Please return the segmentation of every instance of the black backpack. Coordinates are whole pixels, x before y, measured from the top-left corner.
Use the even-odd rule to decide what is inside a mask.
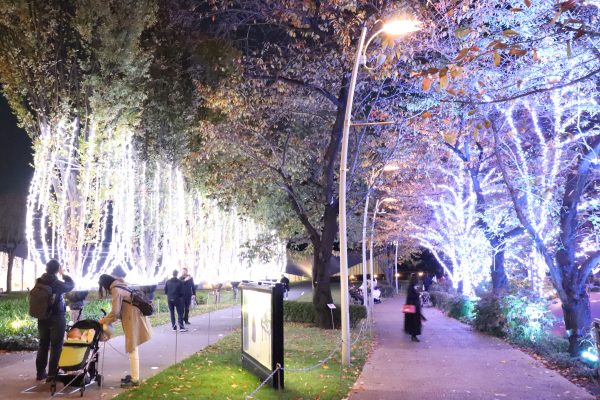
[[[154,310],[151,302],[145,297],[144,293],[136,289],[132,289],[125,286],[120,285],[116,285],[114,286],[123,289],[129,292],[131,296],[131,301],[123,300],[126,302],[138,308],[144,316],[149,316],[153,315]]]
[[[52,315],[52,307],[56,300],[56,295],[53,291],[51,286],[43,283],[38,279],[33,287],[30,291],[28,296],[29,300],[29,315],[39,320],[46,320]]]

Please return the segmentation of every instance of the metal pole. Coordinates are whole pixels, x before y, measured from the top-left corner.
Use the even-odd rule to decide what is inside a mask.
[[[332,322],[332,328],[335,329],[334,322],[333,309],[330,309],[331,318]]]
[[[398,247],[399,241],[396,241],[395,244],[395,252],[394,267],[395,285],[395,289],[397,295],[399,293],[398,284],[398,271],[397,267],[398,261]]]
[[[367,32],[367,28],[363,27],[361,33],[350,80],[346,105],[343,129],[340,168],[339,193],[339,218],[340,240],[340,257],[341,305],[342,357],[342,364],[346,366],[350,366],[350,335],[349,312],[348,273],[347,250],[346,202],[346,175],[349,131],[351,123],[352,106],[357,75],[362,56],[362,52]]]
[[[374,232],[376,219],[380,202],[379,199],[377,199],[373,214],[371,231],[370,248],[370,279],[371,291],[374,289],[373,286],[374,267],[373,252]],[[373,300],[373,296],[369,296],[369,308],[374,306]],[[372,314],[372,308],[371,311]]]
[[[175,349],[174,362],[177,363],[177,359],[178,345],[178,335],[180,327],[178,325],[176,331]]]
[[[211,313],[209,308],[208,317],[208,322],[207,339],[207,346],[210,345],[210,339],[211,321]]]
[[[367,235],[368,213],[369,202],[370,198],[370,189],[366,196],[364,213],[363,218],[362,246],[362,271],[363,301],[363,305],[365,306],[367,313],[367,321],[371,320],[370,319],[370,310],[368,302],[367,279]]]

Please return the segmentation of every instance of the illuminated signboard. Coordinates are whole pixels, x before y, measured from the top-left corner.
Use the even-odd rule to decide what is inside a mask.
[[[241,285],[242,323],[242,365],[263,379],[270,375],[279,365],[283,368],[283,286],[279,283],[272,285],[267,283],[263,284],[246,283]],[[276,388],[283,388],[283,371],[279,371],[272,379],[272,385]]]

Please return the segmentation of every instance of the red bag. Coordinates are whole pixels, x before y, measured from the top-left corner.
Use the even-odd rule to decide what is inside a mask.
[[[413,305],[405,304],[404,306],[403,304],[402,312],[405,313],[413,314],[416,313],[416,307]]]

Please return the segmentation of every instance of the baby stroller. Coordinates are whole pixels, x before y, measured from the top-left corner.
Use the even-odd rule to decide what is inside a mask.
[[[423,307],[428,307],[432,306],[430,293],[425,291],[420,293],[421,303]]]
[[[77,322],[67,331],[70,332],[76,329],[82,332],[81,338],[71,339],[65,340],[59,361],[57,374],[51,382],[51,395],[54,396],[57,386],[57,382],[62,382],[65,388],[68,386],[79,387],[81,397],[83,396],[86,386],[95,380],[100,387],[102,382],[102,377],[98,372],[99,348],[99,343],[103,328],[99,322],[92,320],[82,320]]]

